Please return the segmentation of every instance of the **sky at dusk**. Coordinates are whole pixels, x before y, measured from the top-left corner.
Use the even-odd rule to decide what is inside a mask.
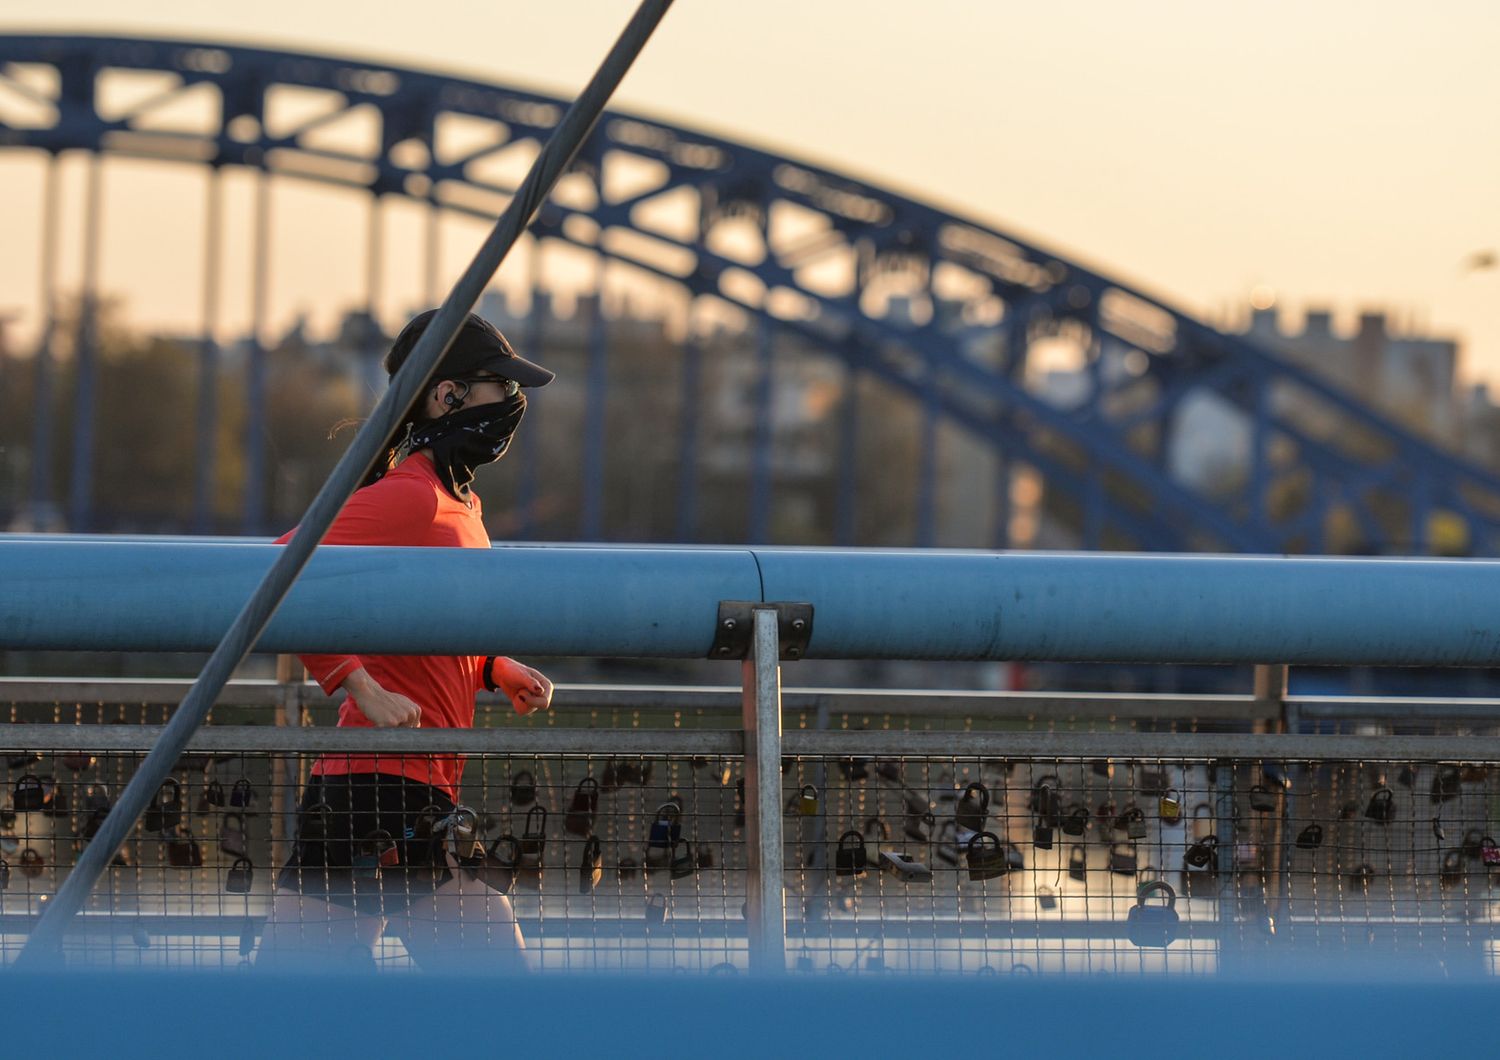
[[[1270,0],[1249,6],[1177,2],[1034,4],[833,0],[679,0],[615,97],[619,106],[827,165],[1033,239],[1189,310],[1213,316],[1246,303],[1255,287],[1273,289],[1294,326],[1305,307],[1330,307],[1346,322],[1362,309],[1385,308],[1400,320],[1464,343],[1463,376],[1500,382],[1500,269],[1464,270],[1466,258],[1500,246],[1500,80],[1500,8],[1488,0],[1437,0],[1433,4]],[[197,38],[384,60],[571,96],[584,83],[635,5],[617,0],[542,3],[259,1],[252,4],[9,0],[0,7],[0,32],[60,31]],[[104,286],[127,295],[133,316],[145,325],[190,327],[199,309],[190,284],[197,244],[177,241],[152,211],[191,192],[191,174],[124,174],[111,202]],[[273,311],[344,309],[361,270],[309,254]],[[39,168],[0,153],[0,227],[13,247],[34,232]],[[34,303],[37,265],[30,252],[0,258],[0,314]],[[78,263],[72,252],[61,262],[65,286]],[[296,208],[321,209],[313,192]],[[397,270],[387,284],[417,283]],[[228,317],[249,309],[229,299]]]

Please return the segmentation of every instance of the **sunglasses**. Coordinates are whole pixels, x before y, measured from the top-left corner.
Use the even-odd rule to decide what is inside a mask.
[[[495,375],[486,374],[454,380],[469,385],[476,383],[492,383],[500,386],[506,398],[510,398],[516,396],[521,388],[520,384],[514,380]]]

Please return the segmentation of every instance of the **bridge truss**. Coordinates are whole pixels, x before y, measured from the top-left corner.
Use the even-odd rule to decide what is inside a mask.
[[[738,308],[755,322],[754,420],[746,540],[771,539],[773,410],[777,348],[792,342],[844,366],[834,540],[852,544],[858,500],[854,465],[861,432],[857,379],[882,380],[918,408],[915,545],[939,543],[938,428],[955,426],[992,457],[993,546],[1010,546],[1010,496],[1018,470],[1036,475],[1075,525],[1083,548],[1314,554],[1345,549],[1421,554],[1436,550],[1434,527],[1449,528],[1447,550],[1491,556],[1500,542],[1500,478],[1445,453],[1307,371],[1240,337],[1223,333],[1134,287],[1004,231],[801,161],[617,111],[606,118],[537,222],[535,233]],[[0,36],[0,147],[140,158],[338,185],[368,197],[374,233],[381,202],[394,195],[426,203],[434,220],[445,212],[492,218],[515,189],[495,172],[497,159],[532,156],[564,112],[562,101],[518,89],[348,59],[198,42],[73,36]],[[579,538],[603,539],[609,336],[600,313],[588,338]],[[704,352],[690,333],[682,348],[677,538],[694,541],[699,509],[697,455],[704,426],[699,406]],[[97,344],[84,325],[78,341],[69,525],[89,530]],[[1208,480],[1183,473],[1185,411],[1212,408],[1239,441],[1233,470]],[[265,356],[257,344],[249,356],[247,460],[251,483],[264,478]],[[1048,387],[1037,351],[1060,340],[1081,351],[1081,385],[1064,397]],[[206,295],[198,437],[213,437],[217,362],[211,296]],[[102,106],[102,80],[135,74],[157,77],[157,88],[124,108]],[[100,222],[98,165],[91,169],[85,228],[85,305]],[[256,307],[263,307],[267,211],[263,195],[256,228]],[[54,164],[44,223],[43,274],[48,275],[57,229]],[[330,142],[328,131],[356,120],[371,131],[362,147]],[[277,98],[292,92],[321,102],[293,118],[278,113]],[[264,516],[254,489],[247,491],[244,525],[261,533]],[[210,120],[177,118],[188,95],[208,100]],[[196,484],[201,517],[215,471],[205,455]],[[50,424],[37,424],[33,462],[45,467]],[[46,340],[37,361],[39,395],[46,396],[50,369]],[[211,247],[224,221],[211,194],[207,225]]]

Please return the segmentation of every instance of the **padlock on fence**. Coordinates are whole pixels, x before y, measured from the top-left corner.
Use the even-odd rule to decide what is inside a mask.
[[[696,871],[696,861],[691,843],[685,839],[678,839],[673,846],[669,865],[671,879],[680,879],[692,877]]]
[[[990,793],[984,784],[976,781],[966,785],[955,806],[955,820],[958,828],[963,831],[976,833],[984,830],[990,802]]]
[[[1159,817],[1163,824],[1170,825],[1176,825],[1182,821],[1182,811],[1181,798],[1175,788],[1168,788],[1159,798],[1158,803]]]
[[[514,835],[507,833],[497,837],[483,851],[482,856],[464,862],[463,866],[470,876],[501,894],[510,894],[515,887],[520,857],[519,841]]]
[[[172,832],[180,826],[182,820],[183,802],[180,783],[174,778],[168,777],[162,783],[153,797],[143,817],[143,827],[149,832],[166,835]]]
[[[593,833],[600,788],[599,783],[592,777],[585,777],[576,787],[564,821],[564,829],[567,833],[582,837],[590,837]]]
[[[248,858],[248,844],[245,819],[243,813],[229,812],[223,815],[220,834],[220,848],[226,853],[237,858]]]
[[[1010,867],[1003,844],[997,835],[991,832],[985,831],[976,834],[969,839],[966,849],[966,857],[969,881],[984,881],[1004,875],[1010,871]]]
[[[1271,812],[1276,809],[1277,801],[1277,795],[1266,786],[1262,784],[1255,784],[1249,789],[1248,798],[1250,808],[1257,812]]]
[[[97,759],[93,754],[74,752],[60,755],[58,761],[66,768],[75,773],[81,772],[96,764]]]
[[[1361,863],[1348,874],[1348,881],[1351,888],[1364,894],[1375,877],[1374,867],[1367,863]]]
[[[1038,821],[1051,827],[1056,827],[1060,822],[1061,813],[1059,792],[1061,784],[1059,777],[1055,774],[1046,774],[1034,783],[1029,801],[1029,808],[1036,814]]]
[[[1111,799],[1107,799],[1100,802],[1095,811],[1095,816],[1097,823],[1097,828],[1101,839],[1106,839],[1112,834],[1115,820],[1119,814],[1118,807],[1115,801]]]
[[[1073,837],[1080,837],[1085,835],[1091,816],[1087,807],[1081,804],[1075,803],[1064,814],[1060,826],[1063,833]]]
[[[468,863],[484,855],[483,844],[481,840],[478,814],[471,807],[456,804],[449,812],[431,824],[431,835],[439,850],[444,850],[460,863]]]
[[[100,783],[93,783],[86,788],[84,800],[84,808],[87,814],[80,826],[79,833],[80,837],[87,840],[95,837],[107,818],[112,804],[106,786]]]
[[[1394,800],[1394,794],[1389,788],[1381,787],[1373,793],[1365,811],[1365,817],[1379,824],[1386,825],[1391,823],[1396,817],[1396,808]]]
[[[1109,860],[1109,867],[1111,872],[1123,875],[1134,875],[1138,870],[1139,861],[1135,844],[1127,842],[1118,842],[1111,845]]]
[[[42,875],[45,869],[45,862],[41,854],[33,848],[27,846],[20,851],[18,860],[21,873],[28,878],[36,878]]]
[[[55,795],[55,786],[49,789],[38,775],[26,773],[15,782],[12,801],[13,809],[18,812],[41,812],[47,809]]]
[[[579,869],[578,894],[590,894],[602,880],[603,873],[602,844],[598,837],[592,835],[584,842]]]
[[[1295,844],[1297,848],[1307,850],[1319,849],[1323,840],[1323,829],[1320,824],[1312,823],[1303,828],[1296,837]]]
[[[224,806],[226,802],[225,795],[222,785],[217,779],[206,780],[200,795],[197,807],[197,812],[205,814]]]
[[[672,849],[681,836],[681,806],[675,802],[668,801],[657,808],[656,815],[649,828],[644,861],[647,871],[653,871],[666,867],[670,863]]]
[[[10,880],[10,867],[7,861],[0,857],[0,893],[8,889]]]
[[[1175,891],[1166,881],[1156,880],[1145,883],[1138,888],[1136,904],[1129,911],[1127,918],[1127,938],[1138,947],[1166,948],[1179,936],[1180,918],[1175,909],[1176,897]],[[1147,900],[1158,893],[1166,899],[1166,905],[1148,904]]]
[[[797,808],[800,815],[808,817],[816,816],[819,808],[819,797],[817,788],[813,785],[809,784],[801,787],[796,801]]]
[[[1143,767],[1140,773],[1139,786],[1139,793],[1148,797],[1156,797],[1165,794],[1170,788],[1170,778],[1165,768],[1152,769]]]
[[[1184,855],[1184,867],[1190,870],[1201,871],[1214,871],[1217,867],[1217,857],[1218,839],[1216,835],[1208,834],[1196,840],[1189,846]]]
[[[1461,850],[1452,849],[1444,853],[1439,870],[1440,882],[1443,886],[1452,887],[1463,881],[1464,876],[1463,855]]]
[[[1465,833],[1461,842],[1461,849],[1466,857],[1478,860],[1481,856],[1481,844],[1484,833],[1479,829],[1469,829]]]
[[[226,893],[246,894],[250,893],[253,883],[253,865],[247,857],[241,856],[235,860],[227,872],[225,882]]]
[[[1416,777],[1416,770],[1414,766],[1410,764],[1403,764],[1397,774],[1397,783],[1401,786],[1407,788],[1413,787]]]
[[[1479,844],[1481,862],[1487,867],[1500,866],[1500,845],[1492,838],[1484,835]]]
[[[1036,894],[1036,900],[1040,910],[1049,911],[1058,907],[1058,901],[1056,895],[1050,886],[1044,885],[1039,885]]]
[[[864,878],[868,862],[864,836],[858,830],[848,830],[840,836],[835,852],[835,871],[837,876],[853,878]]]
[[[1123,833],[1131,840],[1137,840],[1145,838],[1149,832],[1144,812],[1132,804],[1125,809],[1116,819],[1113,827],[1117,833]]]
[[[645,920],[648,925],[658,925],[664,923],[668,909],[668,901],[665,894],[655,894],[648,898],[645,905]]]
[[[522,770],[513,775],[510,785],[510,800],[513,805],[518,807],[527,806],[536,801],[537,787],[533,772]]]
[[[932,872],[927,866],[903,852],[880,850],[879,863],[884,870],[905,882],[929,882],[932,878]]]
[[[1054,842],[1054,829],[1046,824],[1037,824],[1033,826],[1032,841],[1034,848],[1041,850],[1052,850]]]
[[[358,842],[351,860],[352,875],[357,879],[373,881],[381,879],[385,869],[394,868],[400,864],[399,850],[390,833],[381,828],[369,833]]]
[[[1461,794],[1461,771],[1457,765],[1448,764],[1438,766],[1433,779],[1430,791],[1430,801],[1435,804],[1452,800]]]
[[[616,784],[621,787],[629,785],[644,787],[648,785],[654,770],[654,763],[648,762],[644,764],[635,761],[623,760],[615,763],[615,772]]]
[[[186,869],[202,867],[204,862],[201,847],[194,837],[187,835],[176,835],[166,839],[168,864],[172,867]]]
[[[546,840],[545,826],[548,814],[544,806],[537,804],[528,809],[519,843],[519,867],[529,869],[538,869],[542,867]]]
[[[1087,854],[1082,844],[1073,846],[1069,856],[1068,871],[1069,877],[1078,882],[1086,882],[1087,876]]]
[[[229,798],[229,805],[242,810],[248,810],[258,800],[258,795],[248,778],[242,777],[235,781],[230,791]]]
[[[1205,802],[1194,806],[1192,813],[1192,836],[1195,841],[1215,833],[1216,825],[1211,807]]]

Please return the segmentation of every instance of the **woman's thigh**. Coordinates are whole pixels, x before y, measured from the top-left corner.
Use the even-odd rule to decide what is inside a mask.
[[[421,968],[431,971],[447,970],[521,972],[528,969],[524,942],[509,899],[459,871],[430,897],[413,900],[406,916],[392,919],[392,928],[398,931],[409,953]]]
[[[257,966],[271,967],[279,964],[332,963],[338,964],[361,963],[383,934],[385,923],[384,918],[359,914],[354,909],[279,888],[274,895],[271,913],[266,922],[256,960]]]

